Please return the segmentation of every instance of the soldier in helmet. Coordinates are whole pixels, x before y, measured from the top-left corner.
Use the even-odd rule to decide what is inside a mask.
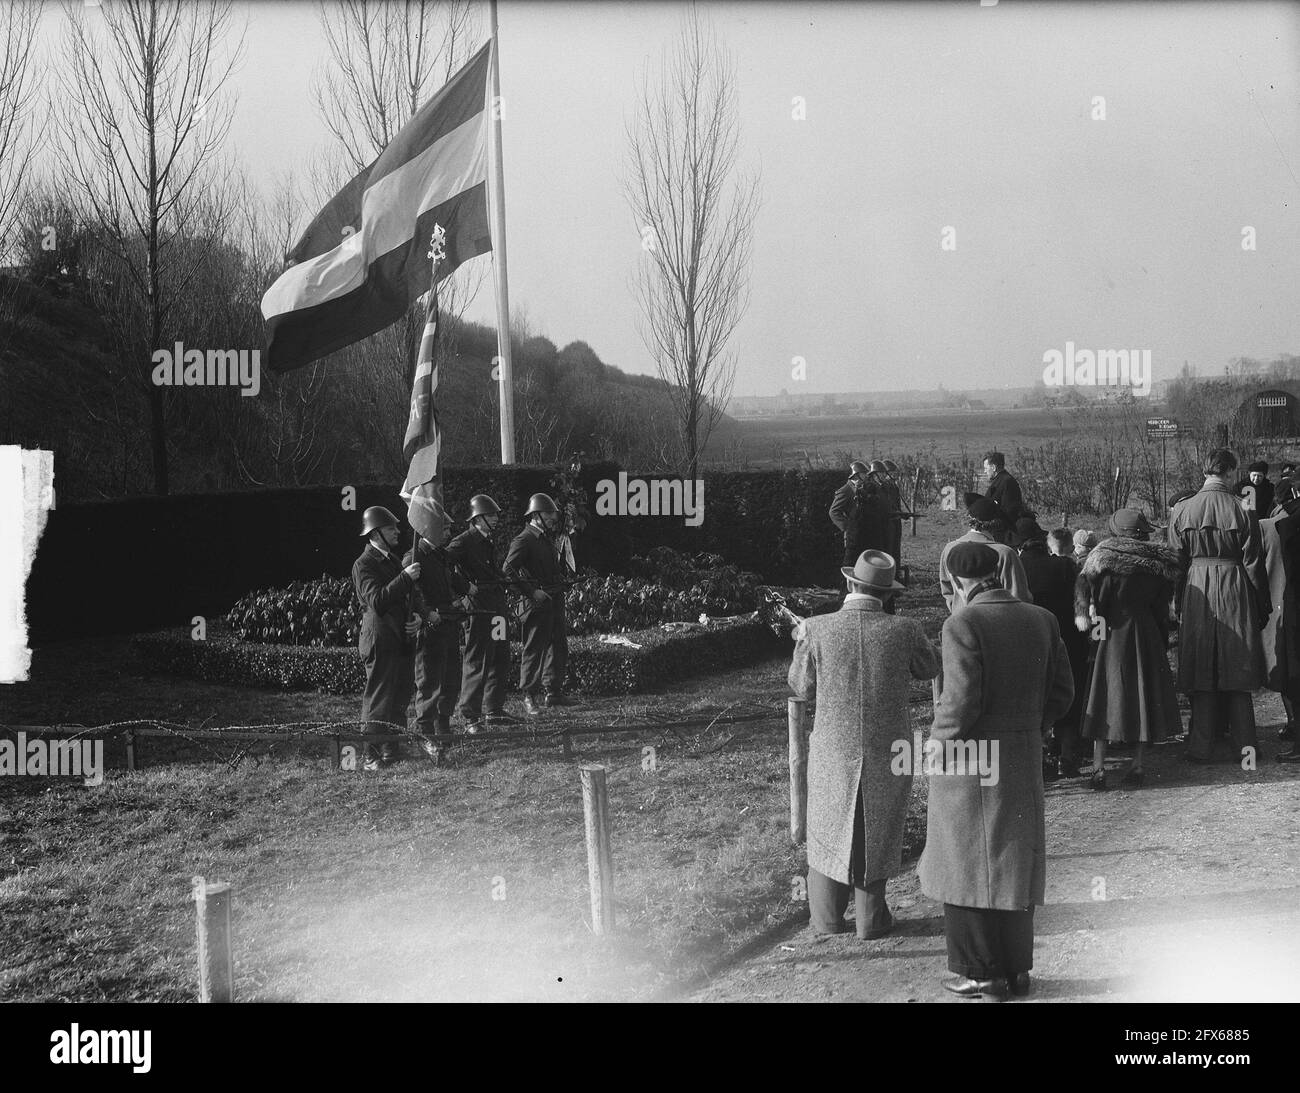
[[[864,550],[886,550],[889,544],[889,510],[887,502],[868,466],[861,461],[852,461],[850,468],[850,476],[847,482],[837,490],[829,511],[830,519],[843,534],[843,565],[852,567]]]
[[[420,744],[425,754],[436,761],[442,758],[443,748],[428,738],[436,734],[445,735],[451,732],[450,719],[460,691],[462,668],[459,627],[455,615],[471,609],[467,582],[450,565],[446,555],[446,546],[451,534],[449,525],[443,542],[435,546],[419,535],[404,561],[419,562],[422,568],[417,583],[420,600],[416,610],[423,620],[415,652],[416,728],[424,737]]]
[[[414,685],[414,639],[421,622],[412,612],[413,593],[422,568],[418,561],[404,567],[397,552],[399,534],[397,517],[381,505],[365,509],[361,534],[368,542],[353,568],[354,585],[364,612],[358,646],[367,675],[362,707],[363,735],[379,735],[403,730]],[[395,761],[399,754],[395,744],[386,743],[380,748],[368,744],[363,767],[369,772]]]
[[[506,574],[526,598],[526,608],[522,622],[522,658],[520,686],[524,693],[524,707],[527,714],[536,715],[540,712],[539,699],[547,706],[572,705],[562,692],[567,662],[567,643],[562,576],[554,545],[548,533],[557,527],[559,519],[558,507],[549,495],[539,492],[531,497],[528,510],[528,523],[510,544],[505,563]]]
[[[467,620],[459,708],[460,716],[468,732],[477,732],[483,724],[513,724],[519,720],[505,712],[509,665],[509,644],[506,628],[507,609],[502,574],[499,568],[492,536],[500,520],[500,508],[489,495],[479,494],[471,498],[469,528],[449,543],[444,552],[468,583],[468,593],[472,610],[489,614],[474,614]]]

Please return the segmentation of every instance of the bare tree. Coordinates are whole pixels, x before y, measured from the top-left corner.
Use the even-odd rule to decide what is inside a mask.
[[[737,171],[739,132],[734,63],[696,8],[691,6],[674,47],[666,52],[659,81],[644,77],[636,121],[628,130],[629,151],[624,190],[643,241],[644,255],[634,285],[641,311],[640,333],[672,395],[690,476],[696,477],[700,454],[730,397],[737,362],[725,347],[748,305],[748,267],[760,189],[758,177]]]
[[[20,251],[13,236],[35,147],[33,119],[37,82],[32,65],[35,37],[42,9],[42,0],[14,0],[0,6],[0,265],[4,265]],[[0,281],[0,321],[13,322],[19,310],[13,302],[16,284],[11,292]]]
[[[204,248],[177,245],[193,235],[217,233],[232,210],[210,186],[211,162],[227,134],[233,105],[222,93],[242,49],[242,35],[231,45],[231,4],[226,0],[198,4],[175,0],[119,0],[98,9],[68,2],[61,96],[57,111],[62,173],[81,194],[93,223],[98,259],[90,290],[114,336],[121,364],[148,401],[154,488],[160,495],[168,492],[167,406],[163,388],[151,383],[151,353],[168,341],[174,308],[184,297],[204,259]]]

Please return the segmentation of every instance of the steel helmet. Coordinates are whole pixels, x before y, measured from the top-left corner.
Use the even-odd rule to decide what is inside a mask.
[[[366,509],[363,514],[363,528],[360,535],[367,536],[374,530],[390,526],[397,527],[398,521],[395,515],[389,510],[382,506],[373,506]]]
[[[859,460],[854,460],[850,465],[850,474],[862,473],[864,474],[868,473],[868,468],[866,464]]]
[[[472,497],[470,501],[470,520],[480,516],[493,515],[499,515],[501,511],[499,507],[491,497],[485,494],[479,494]]]
[[[545,493],[535,493],[530,499],[527,515],[538,513],[558,513],[558,509],[553,499]]]
[[[884,463],[879,460],[872,460],[870,466],[870,473],[886,473],[887,469]]]
[[[883,461],[885,470],[889,473],[897,473],[900,469],[897,463],[889,459]]]

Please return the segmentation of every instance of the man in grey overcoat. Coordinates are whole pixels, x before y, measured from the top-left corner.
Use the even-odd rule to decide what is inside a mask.
[[[884,607],[903,586],[894,579],[896,559],[881,550],[863,551],[853,568],[841,567],[850,591],[838,612],[808,618],[795,629],[796,644],[787,681],[796,696],[817,702],[807,768],[807,827],[808,895],[812,928],[821,933],[840,933],[850,891],[855,892],[857,937],[867,940],[885,935],[894,924],[884,898],[887,879],[901,873],[904,819],[912,785],[912,733],[908,712],[909,680],[933,678],[938,669],[938,655],[916,619],[887,614]],[[900,741],[909,757],[903,773],[892,772]]]
[[[1056,618],[1047,609],[1020,601],[997,582],[998,554],[985,543],[958,543],[948,555],[949,571],[966,605],[947,619],[942,630],[943,687],[927,747],[929,786],[926,846],[918,868],[923,893],[944,904],[949,970],[956,974],[942,984],[956,995],[1000,1001],[1008,992],[1027,993],[1033,946],[1033,907],[1045,902],[1045,832],[1042,747],[1044,733],[1069,710],[1074,690],[1071,668]],[[943,754],[933,760],[929,750],[941,744]]]

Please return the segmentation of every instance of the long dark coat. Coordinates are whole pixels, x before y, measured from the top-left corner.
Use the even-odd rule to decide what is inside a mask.
[[[1166,545],[1122,537],[1104,539],[1089,555],[1076,582],[1075,615],[1087,617],[1090,603],[1104,623],[1097,646],[1081,724],[1082,736],[1114,742],[1156,742],[1182,731],[1176,692],[1167,656],[1170,603],[1183,568],[1177,551]]]
[[[1004,469],[995,474],[990,480],[986,497],[999,505],[1009,526],[1014,526],[1015,522],[1025,514],[1021,490],[1017,480]]]
[[[1199,492],[1174,508],[1169,527],[1169,544],[1177,548],[1188,570],[1181,602],[1182,629],[1180,638],[1177,686],[1180,691],[1253,691],[1262,685],[1264,673],[1259,621],[1270,611],[1268,585],[1257,522],[1240,505],[1228,487],[1218,480],[1208,480]]]
[[[1059,630],[1070,660],[1075,692],[1070,708],[1061,719],[1061,725],[1072,728],[1078,725],[1082,713],[1089,668],[1089,647],[1087,635],[1078,631],[1074,625],[1075,584],[1079,574],[1079,567],[1072,558],[1050,554],[1043,540],[1030,540],[1021,547],[1020,559],[1034,604],[1052,612],[1057,621]]]
[[[1281,514],[1277,517],[1258,521],[1259,525],[1273,610],[1261,634],[1266,673],[1264,686],[1293,700],[1300,699],[1300,637],[1297,633],[1297,583],[1300,579],[1300,517]]]
[[[931,741],[987,741],[986,748],[997,744],[994,784],[982,785],[979,773],[930,775],[926,846],[918,870],[923,892],[932,899],[965,907],[1016,910],[1043,904],[1045,893],[1045,830],[1042,770],[1042,735],[1065,714],[1074,693],[1069,660],[1053,614],[1042,608],[1019,601],[1003,588],[980,593],[944,623],[942,637],[944,683],[931,732]]]
[[[915,618],[885,614],[876,600],[848,598],[838,612],[809,618],[800,625],[787,683],[796,696],[817,701],[808,759],[807,858],[809,867],[837,881],[849,883],[856,803],[862,799],[867,882],[896,875],[901,871],[904,818],[912,784],[911,761],[913,735],[908,712],[909,680],[934,678],[939,666],[938,654]],[[907,773],[895,774],[891,768],[898,740],[905,742],[908,755]]]
[[[886,497],[875,483],[859,483],[852,478],[837,490],[829,511],[829,518],[843,534],[844,547],[842,565],[853,566],[862,552],[872,549],[888,552],[891,545],[889,507]]]

